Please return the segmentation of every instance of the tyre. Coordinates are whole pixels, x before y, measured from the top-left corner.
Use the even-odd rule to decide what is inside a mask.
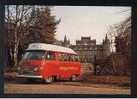
[[[72,75],[71,77],[71,81],[77,81],[77,76],[76,75]]]
[[[36,81],[36,79],[30,78],[25,79],[28,81],[26,82],[32,83]]]
[[[51,76],[45,79],[45,83],[52,83],[54,81],[54,77]]]

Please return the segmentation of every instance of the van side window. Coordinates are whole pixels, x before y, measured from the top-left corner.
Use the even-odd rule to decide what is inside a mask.
[[[77,56],[75,56],[75,61],[78,62],[79,61],[79,57]]]
[[[68,59],[69,61],[73,61],[73,59],[72,55],[68,55]]]
[[[76,61],[74,59],[74,55],[69,56],[71,57],[71,61]]]
[[[75,56],[73,54],[72,58],[75,63]]]
[[[79,61],[79,57],[75,55],[68,54],[64,54],[64,52],[62,55],[62,52],[59,56],[59,61],[68,61],[72,62]]]
[[[68,61],[68,55],[66,54],[64,54],[64,61]]]
[[[59,56],[59,60],[62,61],[64,61],[64,54],[60,54]]]

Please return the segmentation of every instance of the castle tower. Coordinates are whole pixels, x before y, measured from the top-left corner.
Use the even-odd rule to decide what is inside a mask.
[[[61,44],[65,47],[69,47],[70,43],[70,42],[71,41],[67,40],[67,36],[65,34],[63,44]]]
[[[67,38],[65,34],[64,38],[64,42],[66,45],[67,41]]]
[[[105,40],[103,40],[103,44],[104,56],[109,56],[111,54],[110,47],[110,39],[109,41],[108,37],[106,33]]]

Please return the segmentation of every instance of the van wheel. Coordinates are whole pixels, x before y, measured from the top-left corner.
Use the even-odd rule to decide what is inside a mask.
[[[25,79],[28,80],[26,81],[31,83],[36,81],[36,79],[30,78]]]
[[[54,77],[51,76],[49,77],[46,79],[45,78],[45,83],[52,83],[54,81]]]
[[[77,76],[76,75],[72,75],[71,77],[71,81],[76,81],[77,80]]]

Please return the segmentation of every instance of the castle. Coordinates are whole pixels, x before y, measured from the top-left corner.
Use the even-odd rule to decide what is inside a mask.
[[[110,42],[107,36],[106,34],[106,36],[102,43],[103,44],[96,44],[96,40],[95,39],[91,39],[91,37],[81,37],[81,40],[76,40],[76,45],[71,45],[69,39],[68,41],[66,36],[65,34],[64,41],[59,41],[54,44],[59,45],[66,47],[69,47],[73,49],[73,50],[77,52],[80,58],[80,61],[84,63],[93,63],[97,60],[100,60],[110,55],[111,54],[110,47]]]

